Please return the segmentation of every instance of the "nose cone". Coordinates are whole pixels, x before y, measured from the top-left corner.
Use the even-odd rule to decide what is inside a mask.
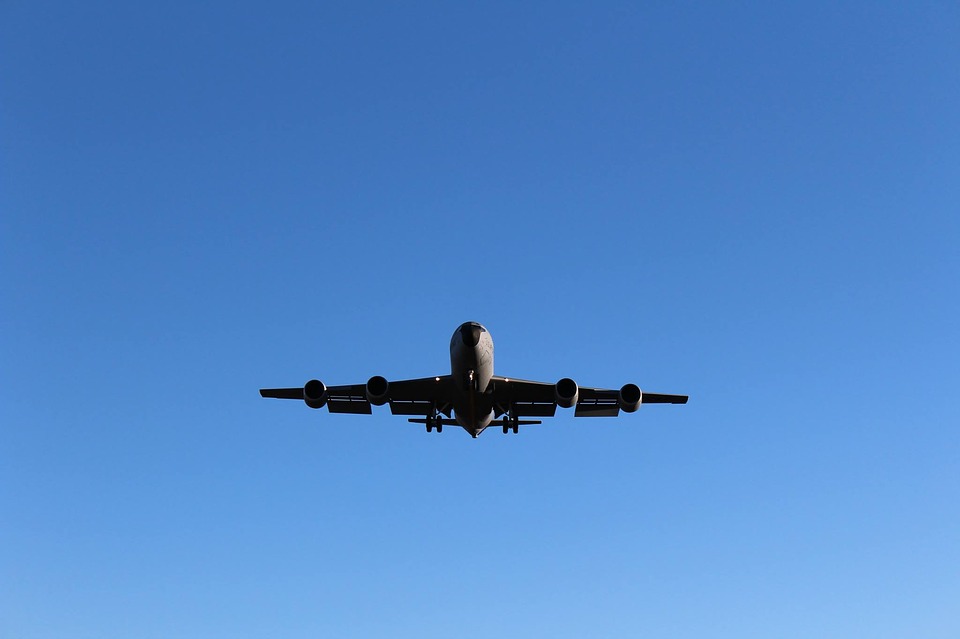
[[[478,324],[471,322],[469,322],[462,325],[459,330],[463,344],[468,347],[472,348],[476,347],[480,340],[481,333],[483,332],[483,328]]]

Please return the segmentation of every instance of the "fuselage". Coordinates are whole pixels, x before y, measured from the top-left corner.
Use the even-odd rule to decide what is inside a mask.
[[[456,329],[450,342],[451,374],[458,392],[453,407],[455,418],[460,425],[475,437],[486,428],[495,417],[493,403],[488,390],[493,376],[494,364],[494,350],[492,338],[487,330],[481,325],[475,322],[466,322]]]

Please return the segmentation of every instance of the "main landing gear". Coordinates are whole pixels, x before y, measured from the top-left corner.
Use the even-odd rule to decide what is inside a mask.
[[[519,417],[510,417],[507,415],[503,415],[502,430],[503,434],[507,434],[511,429],[514,434],[518,434],[519,430]]]
[[[442,415],[438,414],[433,416],[428,416],[426,419],[426,430],[429,434],[435,428],[438,433],[442,433],[443,424],[442,421]]]

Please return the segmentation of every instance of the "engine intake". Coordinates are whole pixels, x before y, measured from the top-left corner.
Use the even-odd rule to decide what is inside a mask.
[[[327,403],[327,390],[325,386],[321,381],[315,379],[307,382],[304,387],[303,394],[305,403],[311,408],[316,409],[322,408]]]
[[[563,408],[570,408],[576,405],[578,400],[578,386],[575,381],[569,378],[563,378],[556,383],[555,388],[555,400],[557,405]]]
[[[374,405],[379,406],[384,404],[388,401],[389,383],[383,376],[373,376],[367,381],[365,392],[367,401]]]
[[[618,400],[619,405],[622,410],[629,413],[635,412],[640,406],[642,402],[642,391],[636,384],[628,383],[623,386],[619,391]]]

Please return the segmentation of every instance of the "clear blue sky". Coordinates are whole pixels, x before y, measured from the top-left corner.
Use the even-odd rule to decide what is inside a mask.
[[[960,342],[960,10],[954,2],[692,3],[132,3],[14,1],[0,6],[0,633],[2,639],[314,637],[960,637]],[[339,416],[257,396],[260,386],[295,386],[314,376],[332,384],[445,373],[449,334],[466,319],[484,322],[494,337],[500,374],[611,387],[632,381],[651,391],[691,394],[688,406],[650,406],[616,420],[574,420],[570,412],[508,438],[493,430],[474,440],[458,428],[430,435],[381,409],[372,417]]]

